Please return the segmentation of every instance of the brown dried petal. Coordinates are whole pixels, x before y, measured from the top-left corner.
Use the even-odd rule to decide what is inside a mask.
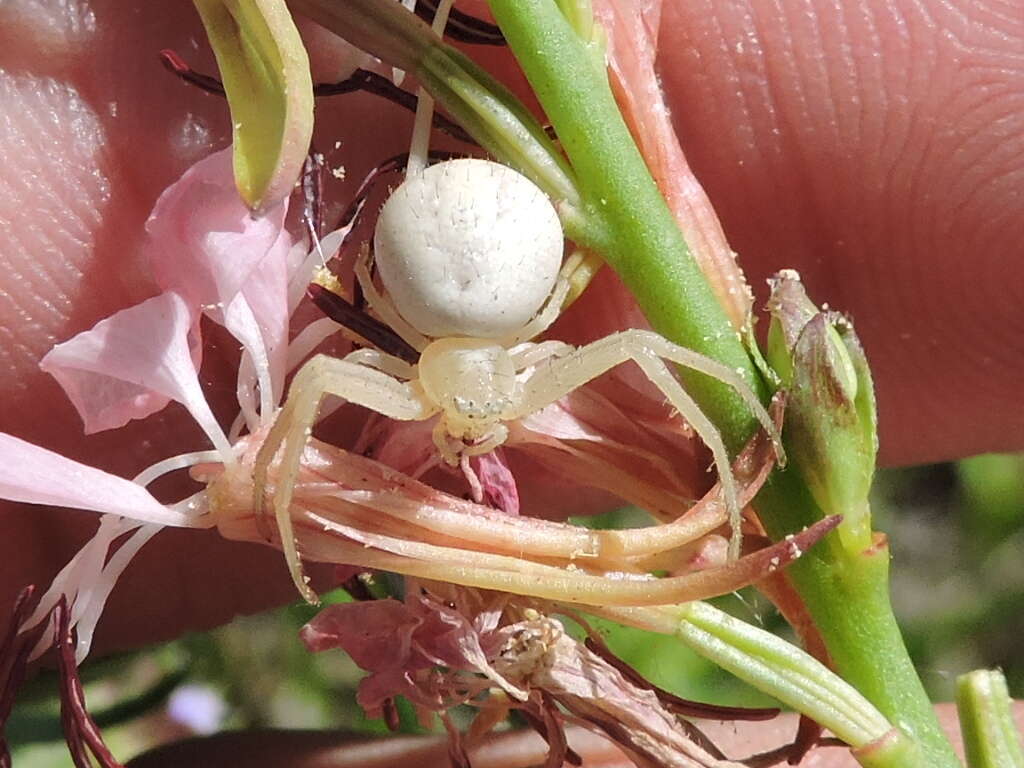
[[[513,679],[519,677],[536,689],[541,689],[576,717],[603,732],[634,757],[638,765],[686,768],[739,768],[738,764],[721,760],[693,742],[673,714],[665,709],[653,691],[637,686],[605,660],[565,634],[560,625],[550,619],[541,617],[521,624],[514,644],[494,666]]]

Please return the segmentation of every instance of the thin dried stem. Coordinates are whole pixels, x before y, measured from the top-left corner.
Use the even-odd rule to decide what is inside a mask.
[[[502,46],[506,44],[504,37],[497,26],[452,7],[444,34],[457,41],[471,44],[497,46]],[[418,0],[415,11],[418,16],[428,23],[432,21],[436,12],[438,4],[436,0]]]
[[[81,768],[91,768],[89,752],[103,768],[125,768],[111,752],[104,742],[98,727],[88,712],[75,658],[75,634],[70,625],[70,613],[65,598],[61,599],[54,609],[55,629],[54,643],[57,650],[58,666],[61,684],[61,717],[68,746],[76,765]]]
[[[792,744],[787,744],[765,752],[755,754],[737,761],[749,768],[768,768],[785,762],[790,765],[799,765],[806,752],[796,747],[796,742]],[[833,736],[818,740],[813,746],[834,748],[839,747],[848,749],[848,745]]]
[[[364,91],[381,97],[409,111],[416,111],[416,96],[404,90],[382,75],[364,69],[356,69],[350,77],[336,83],[322,83],[313,85],[313,92],[315,97],[326,97]],[[159,52],[161,62],[167,70],[181,79],[207,93],[225,97],[224,85],[217,78],[194,70],[176,51],[165,49]],[[451,137],[467,144],[476,145],[475,141],[459,124],[442,114],[434,114],[433,127]]]
[[[381,351],[413,364],[417,362],[420,354],[387,326],[361,310],[325,286],[314,282],[307,287],[307,295],[325,315]]]
[[[46,628],[46,623],[42,622],[27,632],[21,633],[20,628],[34,607],[35,587],[30,585],[24,588],[19,594],[12,610],[8,627],[0,644],[0,768],[11,768],[11,756],[4,734],[4,726],[12,711],[15,696],[24,680],[30,654]]]

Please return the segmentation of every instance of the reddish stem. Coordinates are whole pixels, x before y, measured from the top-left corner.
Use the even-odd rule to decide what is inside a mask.
[[[224,88],[221,82],[212,76],[199,73],[192,69],[177,52],[170,49],[162,49],[159,54],[161,62],[168,71],[190,84],[206,92],[214,95],[225,96]]]
[[[75,657],[76,640],[74,631],[70,627],[70,612],[63,597],[54,609],[55,624],[55,645],[58,655],[58,666],[61,685],[61,715],[67,742],[76,766],[91,768],[88,752],[92,754],[103,768],[124,768],[104,743],[100,730],[87,711],[86,703]]]
[[[10,622],[0,647],[0,768],[11,768],[11,756],[4,733],[4,726],[11,713],[15,696],[25,677],[28,664],[28,656],[47,626],[45,622],[26,633],[20,633],[20,629],[32,606],[32,601],[36,588],[31,585],[26,587],[19,593],[11,613]]]
[[[453,7],[449,12],[449,17],[444,34],[457,41],[471,44],[501,46],[506,44],[504,37],[499,27]],[[421,0],[417,4],[415,10],[416,14],[429,23],[433,21],[438,5],[437,0]]]
[[[314,97],[341,95],[358,91],[365,91],[379,96],[415,113],[417,101],[416,95],[403,90],[386,77],[367,70],[356,69],[351,76],[337,83],[322,83],[313,86]],[[165,48],[159,54],[162,63],[168,71],[190,84],[210,94],[221,96],[226,95],[222,82],[216,78],[196,71],[175,51]],[[434,127],[444,133],[464,143],[477,144],[470,135],[458,124],[442,114],[434,112],[433,121]]]

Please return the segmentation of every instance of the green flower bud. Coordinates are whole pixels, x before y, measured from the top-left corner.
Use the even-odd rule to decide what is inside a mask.
[[[788,387],[792,381],[793,371],[791,352],[795,346],[803,329],[820,310],[806,296],[799,274],[794,270],[783,270],[768,281],[771,291],[767,306],[772,318],[768,334],[767,357],[784,387]]]
[[[313,94],[308,57],[284,0],[194,0],[215,54],[229,104],[233,128],[233,162],[236,184],[243,201],[254,210],[274,205],[291,193],[308,151],[313,127]]]
[[[824,514],[843,514],[844,518],[839,533],[845,544],[866,548],[870,542],[868,495],[874,471],[877,448],[877,423],[873,386],[867,361],[850,321],[837,313],[819,311],[808,298],[797,274],[787,270],[771,281],[772,293],[768,306],[772,315],[767,356],[789,393],[784,427],[787,437],[787,450]]]

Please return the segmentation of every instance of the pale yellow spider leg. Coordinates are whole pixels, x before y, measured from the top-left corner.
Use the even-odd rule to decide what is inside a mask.
[[[364,246],[357,259],[354,268],[355,275],[362,290],[366,302],[379,318],[412,347],[418,351],[422,351],[429,343],[429,339],[404,320],[390,300],[377,289],[370,274],[369,265],[370,260],[368,247]]]
[[[550,357],[567,355],[573,351],[575,347],[560,341],[550,340],[535,344],[525,344],[509,352],[511,358],[517,372],[535,365]]]
[[[579,265],[584,259],[584,253],[580,251],[575,251],[567,258],[560,271],[554,287],[544,305],[536,315],[513,335],[501,340],[500,343],[507,348],[531,339],[543,333],[559,317],[566,299],[572,286],[572,277]]]
[[[349,362],[376,369],[400,380],[411,380],[417,378],[417,370],[415,366],[411,365],[400,359],[374,349],[364,348],[350,352],[343,359]],[[339,400],[326,407],[321,406],[318,419],[326,419],[345,403]]]
[[[740,373],[709,357],[672,343],[652,331],[634,329],[620,335],[627,337],[629,344],[650,349],[659,357],[663,358],[705,374],[728,385],[743,399],[772,441],[779,466],[785,466],[785,456],[780,432],[773,419],[749,384]]]
[[[417,377],[416,367],[398,358],[374,349],[364,348],[351,352],[345,356],[344,360],[376,369],[398,379],[411,380]]]
[[[580,296],[603,266],[604,262],[602,258],[593,252],[585,252],[582,258],[572,273],[569,278],[570,287],[561,307],[563,312],[571,306]]]
[[[733,533],[729,552],[734,557],[739,553],[741,513],[735,481],[732,473],[727,450],[717,429],[705,415],[662,360],[662,356],[680,364],[714,375],[707,363],[713,362],[703,356],[670,343],[648,331],[626,331],[592,343],[563,357],[548,359],[524,385],[523,399],[508,413],[502,415],[505,420],[520,418],[541,409],[591,380],[622,363],[632,359],[666,397],[674,408],[686,419],[710,450],[717,469]]]
[[[318,354],[302,367],[292,382],[286,404],[279,413],[256,457],[253,478],[254,488],[253,507],[256,514],[261,514],[269,467],[283,445],[273,503],[282,548],[293,580],[303,597],[310,602],[317,602],[317,596],[305,581],[295,539],[290,512],[290,506],[303,450],[315,423],[322,398],[328,393],[373,410],[389,418],[401,420],[424,420],[437,412],[437,408],[428,400],[417,385],[401,382],[383,372],[348,361]]]
[[[508,439],[508,429],[502,424],[496,424],[492,426],[490,434],[483,440],[468,446],[464,449],[463,454],[469,456],[475,456],[487,454],[503,444]]]

